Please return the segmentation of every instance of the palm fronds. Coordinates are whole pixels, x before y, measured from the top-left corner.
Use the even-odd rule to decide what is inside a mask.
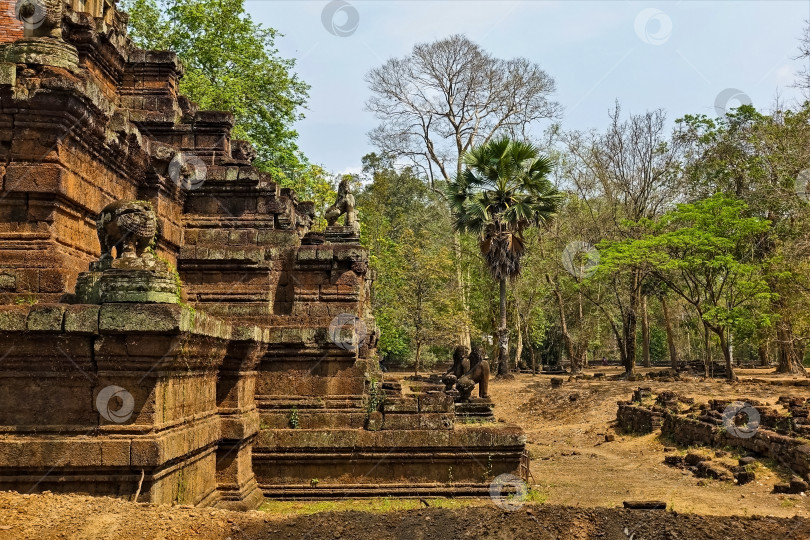
[[[465,167],[461,174],[448,183],[447,190],[455,231],[472,233],[478,236],[482,254],[494,279],[514,279],[520,274],[520,261],[525,252],[523,232],[527,227],[543,225],[552,219],[560,204],[561,196],[548,180],[548,176],[552,169],[552,162],[539,154],[539,150],[528,142],[514,141],[504,137],[475,148],[463,156],[462,160]]]

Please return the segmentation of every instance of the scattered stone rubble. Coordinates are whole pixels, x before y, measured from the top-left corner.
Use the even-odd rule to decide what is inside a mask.
[[[756,457],[770,458],[793,471],[795,475],[791,483],[777,484],[774,492],[795,493],[806,491],[806,482],[810,477],[810,423],[807,418],[810,413],[810,399],[803,397],[781,396],[775,406],[770,406],[753,399],[742,399],[738,401],[710,400],[706,403],[696,404],[693,399],[665,391],[654,397],[650,388],[639,387],[629,401],[618,401],[617,425],[625,431],[638,434],[650,433],[659,429],[663,435],[684,446],[700,446],[720,448],[733,448],[748,455],[735,464],[728,463],[728,459],[714,460],[705,453],[689,452],[685,456],[667,455],[664,460],[667,465],[686,468],[697,476],[722,480],[734,480],[740,485],[754,480]],[[723,449],[715,452],[715,458],[725,458]]]

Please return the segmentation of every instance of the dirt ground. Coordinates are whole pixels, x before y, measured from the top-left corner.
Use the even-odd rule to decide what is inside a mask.
[[[669,389],[704,403],[710,398],[749,398],[774,404],[780,395],[810,396],[810,388],[745,382],[751,379],[777,379],[766,370],[737,370],[743,382],[732,384],[719,380],[705,381],[699,378],[676,382],[597,380],[566,381],[560,389],[550,389],[550,376],[519,375],[514,381],[495,381],[490,385],[496,416],[521,425],[527,433],[527,444],[532,458],[531,471],[538,490],[548,496],[547,503],[585,507],[617,507],[625,500],[663,500],[671,510],[684,513],[751,516],[756,514],[785,517],[810,516],[810,496],[771,494],[774,483],[789,480],[789,471],[768,462],[758,468],[756,481],[740,486],[732,483],[696,478],[689,472],[664,465],[664,446],[677,446],[653,434],[638,436],[617,433],[614,429],[618,400],[629,400],[633,390],[639,386],[651,387],[653,394]],[[606,376],[620,374],[620,368],[605,368]],[[605,442],[605,433],[615,433],[614,442]]]
[[[678,382],[594,380],[565,382],[561,389],[550,389],[549,376],[518,375],[514,380],[493,380],[490,386],[497,417],[521,425],[527,433],[535,500],[511,512],[496,507],[490,500],[426,501],[428,508],[416,501],[383,500],[333,503],[275,502],[264,506],[262,511],[240,513],[211,509],[134,504],[115,499],[53,494],[27,495],[0,491],[0,540],[45,539],[204,539],[209,540],[337,538],[362,539],[447,539],[451,538],[614,539],[810,539],[810,504],[805,496],[771,494],[772,487],[789,473],[769,462],[757,468],[757,481],[742,486],[700,478],[663,464],[664,446],[674,446],[654,435],[636,436],[614,432],[617,400],[626,400],[637,386],[651,386],[654,392],[669,389],[703,401],[709,398],[752,398],[773,403],[780,395],[808,395],[810,388],[743,382],[733,385],[720,381],[687,380]],[[621,510],[622,501],[658,499],[667,502],[668,511]],[[758,370],[742,371],[741,378],[774,378]],[[605,433],[615,433],[615,441],[605,442]],[[618,368],[605,368],[608,376],[619,373]]]
[[[223,540],[306,539],[408,540],[486,538],[510,540],[518,538],[580,540],[596,538],[607,540],[674,539],[690,540],[713,539],[810,539],[810,524],[807,520],[766,517],[746,518],[688,515],[662,511],[637,511],[602,508],[577,508],[543,504],[527,504],[513,512],[502,510],[492,504],[458,509],[429,508],[394,512],[325,512],[309,515],[272,514],[258,511],[241,513],[216,510],[134,504],[115,499],[78,496],[0,494],[0,540],[91,539],[96,540],[149,539],[185,540],[190,539]]]

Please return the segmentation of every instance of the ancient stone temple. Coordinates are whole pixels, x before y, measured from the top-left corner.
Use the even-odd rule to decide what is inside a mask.
[[[484,494],[492,476],[517,470],[525,442],[519,429],[502,424],[461,421],[451,396],[436,390],[410,392],[382,379],[376,356],[377,331],[368,301],[373,277],[366,250],[359,244],[350,193],[335,205],[327,231],[311,232],[315,208],[250,165],[255,153],[248,143],[230,139],[233,117],[229,112],[200,110],[176,90],[183,71],[174,53],[139,50],[125,36],[126,17],[109,1],[46,1],[53,24],[2,35],[14,39],[0,46],[0,476],[0,490],[76,492],[117,496],[149,502],[256,508],[264,497],[409,494]]]

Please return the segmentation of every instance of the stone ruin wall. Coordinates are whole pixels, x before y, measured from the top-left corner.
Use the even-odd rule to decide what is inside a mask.
[[[680,396],[672,392],[663,392],[654,398],[649,388],[638,388],[630,400],[618,402],[617,421],[619,427],[628,433],[644,434],[660,430],[662,435],[683,446],[705,446],[719,448],[732,448],[770,458],[788,468],[806,481],[810,481],[810,445],[807,441],[810,436],[810,398],[782,396],[777,405],[785,410],[765,405],[753,399],[742,399],[737,402],[726,400],[710,400],[706,403],[696,404],[693,399]],[[744,405],[758,416],[757,422],[742,432],[729,429],[733,416],[727,411],[741,409]],[[744,422],[753,422],[748,417],[742,416]]]
[[[256,508],[265,492],[309,496],[309,478],[323,478],[325,496],[338,494],[345,478],[364,479],[354,493],[374,491],[379,480],[412,494],[408,481],[429,483],[424,492],[446,492],[448,471],[461,483],[454,490],[482,491],[482,476],[516,470],[526,440],[517,427],[455,427],[452,400],[402,398],[395,391],[379,405],[384,419],[377,432],[367,430],[370,381],[380,379],[369,298],[372,276],[366,250],[354,241],[316,242],[308,239],[315,208],[250,165],[254,153],[248,144],[230,139],[231,113],[200,110],[176,90],[183,71],[174,53],[136,49],[125,35],[125,17],[106,1],[91,4],[96,13],[65,11],[62,38],[77,51],[78,63],[56,53],[51,62],[21,61],[0,53],[0,342],[13,345],[0,365],[0,489],[75,491],[132,497],[145,501]],[[68,305],[59,302],[100,254],[95,218],[107,203],[129,199],[150,200],[159,221],[156,254],[176,266],[183,285],[183,305],[143,304]],[[123,423],[106,420],[95,405],[101,390],[112,385],[132,390],[135,412]],[[362,321],[362,330],[349,336],[352,347],[329,336],[330,326],[341,315]],[[8,46],[24,50],[25,39]]]

